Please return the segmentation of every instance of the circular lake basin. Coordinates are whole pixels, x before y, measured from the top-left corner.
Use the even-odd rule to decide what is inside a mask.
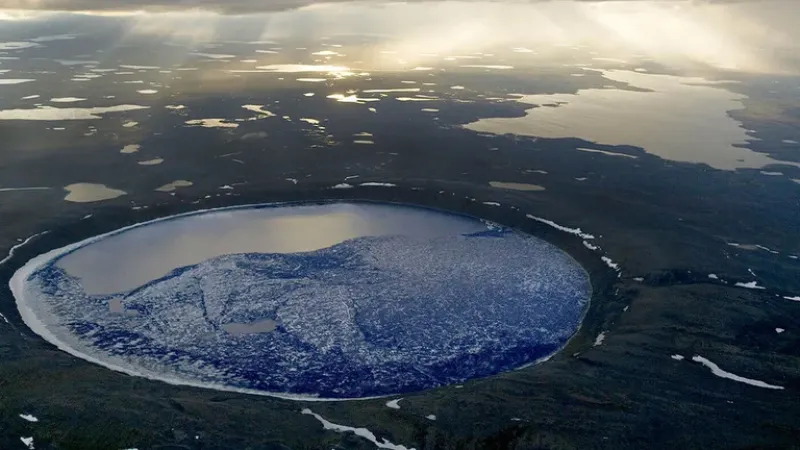
[[[261,205],[211,210],[169,217],[128,227],[58,249],[33,259],[16,273],[10,283],[24,321],[31,329],[66,352],[114,370],[172,383],[300,399],[348,399],[382,396],[427,389],[512,370],[558,351],[577,329],[590,296],[589,276],[575,260],[554,246],[538,238],[471,217],[418,207],[365,203]]]

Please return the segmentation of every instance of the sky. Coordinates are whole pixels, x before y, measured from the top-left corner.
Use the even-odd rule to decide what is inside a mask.
[[[132,11],[136,10],[159,11],[176,11],[198,8],[207,10],[234,14],[241,13],[282,11],[316,4],[331,3],[344,3],[349,0],[0,0],[0,9],[39,10],[78,11]],[[779,9],[785,11],[800,11],[796,1],[776,0],[688,0],[679,2],[695,5],[710,4],[757,4],[763,7],[766,3],[780,4]],[[539,3],[564,2],[595,3],[601,2],[610,3],[650,3],[654,1],[666,3],[676,3],[672,0],[505,0],[506,3]],[[371,4],[391,3],[387,0],[363,0]],[[411,2],[427,2],[433,0],[411,0]],[[489,2],[499,3],[499,0],[490,0]],[[481,0],[474,0],[477,4]]]
[[[461,49],[483,50],[503,46],[529,46],[538,50],[556,45],[589,46],[608,56],[638,54],[674,67],[703,65],[743,72],[797,75],[800,71],[800,29],[795,23],[800,14],[800,1],[792,0],[465,0],[456,1],[412,0],[407,2],[322,0],[0,0],[0,20],[35,20],[69,11],[95,16],[118,17],[127,20],[128,34],[186,35],[199,42],[208,42],[234,30],[248,40],[344,35],[393,35],[403,37],[398,43],[406,53],[457,51]]]

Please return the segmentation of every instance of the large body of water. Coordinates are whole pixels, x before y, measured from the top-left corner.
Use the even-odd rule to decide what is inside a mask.
[[[130,227],[41,255],[16,273],[11,284],[24,320],[36,333],[70,353],[113,369],[168,382],[291,397],[360,398],[421,390],[514,369],[558,350],[575,331],[589,299],[590,285],[586,272],[568,255],[543,240],[473,218],[397,204],[338,204],[263,206],[215,210],[167,218]]]

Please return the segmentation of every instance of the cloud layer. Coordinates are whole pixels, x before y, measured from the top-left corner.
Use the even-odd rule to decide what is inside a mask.
[[[181,11],[191,9],[200,9],[230,14],[240,14],[262,12],[273,12],[294,9],[315,4],[332,3],[344,3],[351,0],[0,0],[0,9],[34,10],[51,11],[136,11],[140,10],[156,12],[161,11]],[[714,4],[729,3],[745,3],[753,0],[687,0],[684,2],[693,4],[704,3]],[[638,2],[651,0],[555,0],[560,1],[591,2],[616,1]],[[549,2],[554,0],[512,0],[513,3]],[[362,2],[376,4],[387,3],[391,0],[361,0]],[[416,2],[434,1],[432,0],[410,0]],[[655,0],[669,2],[675,0]]]

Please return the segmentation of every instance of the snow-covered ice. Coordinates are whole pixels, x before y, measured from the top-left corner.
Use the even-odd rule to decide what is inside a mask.
[[[575,331],[588,301],[590,287],[587,274],[574,260],[553,246],[530,236],[469,218],[410,207],[355,204],[283,207],[270,206],[230,208],[214,213],[224,217],[257,217],[249,214],[288,214],[281,228],[257,231],[260,240],[272,233],[282,247],[258,248],[259,243],[224,226],[233,240],[212,254],[197,254],[197,245],[181,250],[173,246],[193,243],[191,235],[175,240],[168,231],[191,220],[213,226],[212,211],[169,217],[114,232],[36,257],[14,275],[11,284],[23,321],[45,340],[74,355],[121,372],[174,383],[257,394],[290,397],[342,399],[392,395],[451,384],[520,367],[557,351]],[[340,372],[344,378],[372,374],[361,384],[321,375]],[[328,235],[349,230],[359,232],[328,242]],[[317,220],[306,211],[326,211]],[[370,234],[389,226],[390,234]],[[244,331],[232,336],[230,324]],[[301,233],[289,240],[283,233]],[[119,257],[127,262],[124,266],[114,263]],[[270,327],[257,326],[268,319]],[[416,368],[427,367],[424,376]]]
[[[763,388],[779,390],[783,390],[785,387],[770,384],[757,380],[746,378],[723,370],[716,364],[704,357],[698,355],[694,355],[692,361],[700,363],[711,370],[712,373],[718,377],[725,378],[750,385]]]

